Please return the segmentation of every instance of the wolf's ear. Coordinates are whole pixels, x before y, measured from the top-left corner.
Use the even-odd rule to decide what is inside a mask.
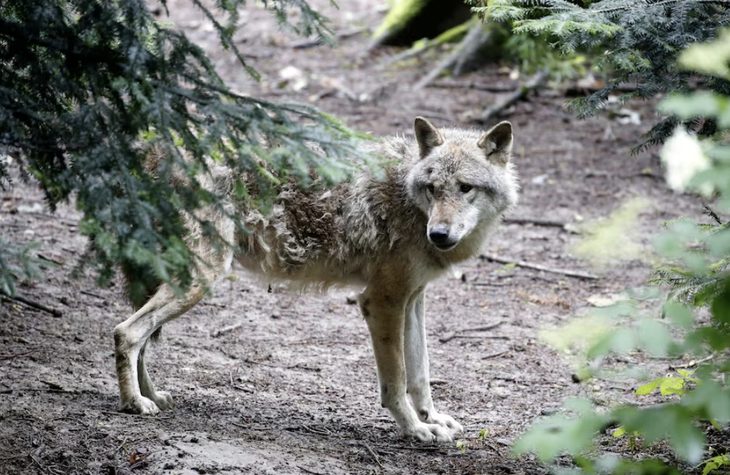
[[[415,118],[414,127],[416,137],[419,147],[421,158],[425,157],[432,149],[444,143],[444,140],[441,134],[434,125],[424,118],[419,116]]]
[[[485,150],[488,160],[504,165],[509,162],[513,143],[513,136],[511,123],[507,121],[503,121],[493,127],[482,135],[477,144],[481,148]]]

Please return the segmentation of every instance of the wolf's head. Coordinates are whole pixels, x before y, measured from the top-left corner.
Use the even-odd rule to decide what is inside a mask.
[[[472,235],[485,236],[484,232],[500,219],[503,213],[517,202],[517,179],[510,161],[513,139],[511,123],[503,121],[484,133],[457,129],[438,129],[421,116],[415,120],[415,133],[419,149],[420,158],[407,175],[408,194],[428,216],[427,237],[431,244],[441,251],[449,251]]]

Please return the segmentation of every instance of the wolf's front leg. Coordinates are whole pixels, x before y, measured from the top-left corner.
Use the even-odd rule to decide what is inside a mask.
[[[434,407],[431,394],[429,370],[429,362],[426,342],[424,290],[420,289],[409,300],[406,310],[405,335],[405,351],[408,393],[410,394],[414,407],[420,420],[427,423],[437,424],[447,428],[454,433],[463,432],[463,427],[450,416],[438,413]]]
[[[360,298],[361,309],[369,328],[378,369],[378,375],[381,388],[381,404],[390,411],[404,435],[425,442],[447,442],[453,440],[450,431],[441,425],[422,422],[419,418],[408,400],[406,392],[406,371],[404,355],[404,331],[406,296],[395,294],[393,288],[381,288],[373,289],[369,287]]]

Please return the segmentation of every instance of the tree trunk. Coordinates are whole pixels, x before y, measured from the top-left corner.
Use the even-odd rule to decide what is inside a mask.
[[[471,13],[470,7],[463,0],[395,0],[394,4],[375,33],[369,49],[382,45],[409,45],[418,40],[425,38],[434,38],[444,32],[469,20]]]

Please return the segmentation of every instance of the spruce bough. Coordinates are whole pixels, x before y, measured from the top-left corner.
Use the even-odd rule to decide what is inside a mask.
[[[571,101],[570,105],[582,119],[597,114],[607,102],[609,95],[617,95],[622,102],[635,98],[647,99],[666,93],[686,93],[696,88],[706,89],[725,95],[730,94],[730,83],[723,78],[678,70],[676,66],[678,55],[690,44],[712,40],[716,37],[719,29],[730,25],[729,2],[721,0],[667,0],[657,1],[635,0],[605,0],[576,2],[564,0],[469,0],[477,13],[494,21],[512,21],[514,32],[549,36],[554,47],[565,53],[580,51],[594,53],[594,66],[607,75],[605,86],[588,96]],[[645,140],[635,151],[663,143],[681,121],[675,114],[660,120],[645,136]],[[717,130],[714,120],[705,116],[683,121],[686,126],[704,136],[712,136]],[[623,93],[618,89],[623,83],[633,86],[635,90]]]
[[[162,280],[183,288],[191,279],[191,266],[200,265],[184,243],[180,211],[189,212],[219,200],[201,188],[195,177],[206,170],[205,156],[255,178],[258,205],[265,210],[280,179],[295,178],[306,186],[312,169],[329,185],[345,178],[361,160],[368,161],[353,141],[358,137],[332,117],[304,104],[277,104],[234,93],[227,88],[203,50],[173,28],[156,21],[143,0],[116,0],[110,3],[93,0],[10,0],[0,3],[0,186],[11,187],[8,155],[15,156],[22,176],[32,175],[41,185],[50,209],[73,197],[83,216],[80,228],[92,241],[85,264],[97,270],[102,284],[111,280],[117,262],[148,274],[149,280]],[[266,3],[266,7],[281,21],[305,36],[315,34],[332,41],[325,19],[300,0]],[[242,68],[256,81],[259,74],[245,62],[232,40],[243,0],[218,1],[213,11],[191,0],[214,25],[223,46],[237,56]],[[0,247],[0,292],[13,295],[16,279],[33,275],[27,252],[9,242]],[[155,178],[144,170],[145,153],[151,146],[167,155]],[[252,199],[243,181],[234,186],[239,199]],[[187,177],[184,184],[168,181],[173,170],[182,170]],[[298,25],[289,25],[287,14],[293,7],[299,10]]]

